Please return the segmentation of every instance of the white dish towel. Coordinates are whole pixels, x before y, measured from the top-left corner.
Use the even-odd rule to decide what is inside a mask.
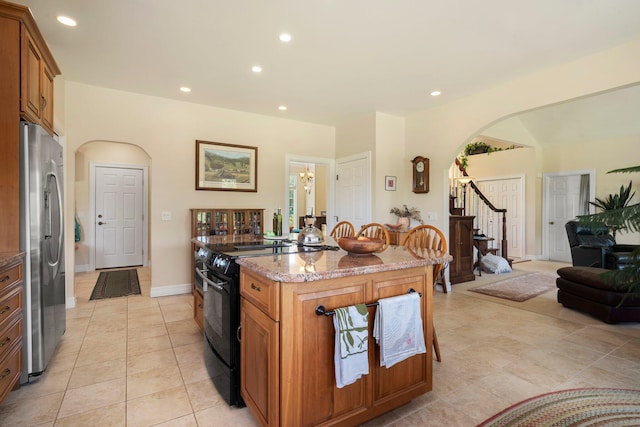
[[[426,352],[420,309],[420,295],[416,291],[408,294],[379,300],[375,318],[373,335],[380,348],[380,366],[390,367],[414,355]]]
[[[353,306],[345,307],[336,309],[333,317],[335,332],[335,341],[334,358],[336,382],[337,387],[340,388],[353,383],[358,380],[361,376],[369,373],[368,354],[368,310],[365,304],[359,304]]]

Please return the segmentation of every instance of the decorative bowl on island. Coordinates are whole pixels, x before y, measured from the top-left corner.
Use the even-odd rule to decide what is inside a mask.
[[[368,255],[380,251],[384,246],[384,241],[380,239],[377,239],[360,236],[361,237],[342,237],[338,239],[338,246],[347,252],[352,255]]]

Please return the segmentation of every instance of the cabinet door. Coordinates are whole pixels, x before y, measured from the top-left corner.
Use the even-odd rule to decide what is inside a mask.
[[[450,251],[454,258],[450,265],[450,280],[452,284],[474,280],[475,276],[473,272],[473,221],[474,217],[456,216],[450,216]]]
[[[204,329],[204,325],[203,302],[203,296],[198,289],[193,289],[194,303],[194,320],[202,332]]]
[[[43,63],[43,71],[41,77],[42,92],[41,99],[41,104],[42,108],[41,113],[41,117],[43,126],[52,133],[53,131],[53,114],[54,98],[53,87],[54,75],[50,68]]]
[[[214,210],[213,213],[213,217],[212,230],[215,235],[225,235],[229,234],[229,230],[231,225],[233,224],[229,224],[229,212],[226,210]],[[231,229],[231,234],[233,231]]]
[[[241,297],[241,395],[246,404],[261,425],[279,426],[279,421],[279,352],[279,324],[273,320],[245,299]]]
[[[21,78],[21,108],[22,112],[35,122],[40,122],[41,114],[42,97],[41,78],[42,58],[40,53],[29,33],[23,27],[23,52]]]
[[[421,311],[424,319],[423,328],[427,353],[416,355],[394,365],[390,368],[380,366],[380,350],[379,345],[373,345],[370,358],[370,366],[372,379],[374,386],[373,395],[374,405],[404,394],[409,390],[422,389],[424,393],[432,388],[432,350],[433,328],[431,307],[432,303],[432,278],[433,266],[427,266],[427,274],[418,274],[400,278],[373,280],[374,300],[406,294],[411,288],[422,294],[421,303]],[[373,316],[370,322],[373,326]],[[374,344],[376,339],[371,338]]]
[[[316,315],[315,307],[322,304],[328,310],[366,302],[367,280],[357,276],[349,278],[350,283],[339,289],[329,289],[331,282],[318,282],[321,286],[317,286],[301,287],[296,291],[292,291],[292,284],[282,284],[282,301],[290,301],[292,304],[283,304],[281,308],[281,391],[282,395],[281,420],[283,426],[314,426],[330,419],[344,419],[351,416],[356,416],[367,408],[369,400],[370,376],[366,375],[354,383],[340,389],[335,387],[334,348],[335,335],[332,316]],[[371,325],[370,321],[369,350],[371,350]]]

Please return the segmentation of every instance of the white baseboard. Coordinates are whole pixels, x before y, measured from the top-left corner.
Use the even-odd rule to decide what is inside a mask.
[[[192,284],[180,284],[178,285],[173,285],[157,287],[151,287],[150,292],[150,297],[154,298],[157,297],[177,295],[188,294],[192,292]]]
[[[66,309],[71,309],[76,307],[76,298],[75,296],[73,297],[66,297]]]
[[[90,269],[90,265],[86,264],[84,265],[77,265],[74,267],[74,271],[77,273],[84,272],[88,272],[93,270]]]

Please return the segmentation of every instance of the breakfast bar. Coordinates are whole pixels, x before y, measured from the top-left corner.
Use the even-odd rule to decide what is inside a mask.
[[[416,253],[403,247],[390,247],[385,252],[356,257],[344,251],[313,251],[237,259],[240,268],[241,318],[241,395],[256,420],[263,426],[355,426],[405,404],[432,389],[432,356],[431,345],[433,338],[432,308],[433,266],[451,261],[450,255],[436,251]],[[427,352],[413,356],[389,368],[380,366],[380,352],[372,335],[375,307],[369,307],[368,355],[369,373],[354,383],[341,388],[336,387],[334,364],[334,347],[335,333],[332,317],[316,313],[317,306],[324,306],[327,311],[357,304],[372,304],[381,299],[405,294],[412,289],[422,294],[420,309]]]

